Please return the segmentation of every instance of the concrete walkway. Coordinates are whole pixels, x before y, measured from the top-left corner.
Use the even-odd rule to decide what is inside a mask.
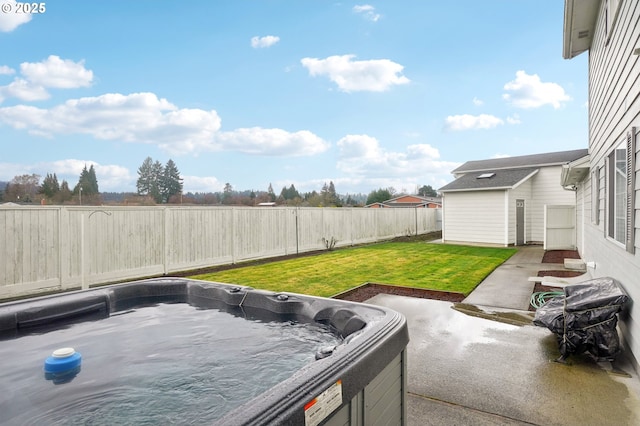
[[[527,279],[543,269],[563,269],[561,265],[541,264],[543,252],[542,247],[522,247],[519,252],[492,273],[460,304],[431,300],[379,294],[366,303],[388,307],[402,313],[407,319],[411,339],[407,349],[408,367],[408,426],[444,425],[640,425],[640,382],[624,351],[613,363],[597,363],[586,355],[572,355],[566,364],[554,362],[560,354],[555,335],[545,328],[532,325],[533,312],[526,311],[534,284]]]
[[[528,310],[531,295],[534,288],[534,282],[528,281],[529,277],[536,276],[539,270],[564,270],[564,264],[543,264],[544,249],[540,246],[525,246],[518,249],[518,252],[490,274],[463,302],[481,306],[521,310]]]

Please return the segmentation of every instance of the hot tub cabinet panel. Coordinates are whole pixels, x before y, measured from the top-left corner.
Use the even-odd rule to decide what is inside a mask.
[[[257,318],[280,322],[290,321],[311,322],[327,325],[342,338],[341,343],[334,347],[322,348],[315,356],[316,360],[305,365],[288,378],[216,420],[216,425],[363,425],[406,425],[406,347],[409,340],[406,320],[402,315],[385,308],[333,299],[321,298],[289,293],[276,293],[239,286],[178,278],[162,278],[134,282],[95,289],[0,304],[0,344],[10,344],[25,335],[44,332],[65,324],[109,317],[113,313],[151,303],[182,302],[203,308],[217,308],[246,319]],[[197,419],[198,413],[185,412],[183,417]]]
[[[405,424],[406,414],[405,396],[406,382],[406,352],[403,350],[375,378],[348,403],[344,405],[328,419],[325,425],[331,426],[354,425],[368,426]]]

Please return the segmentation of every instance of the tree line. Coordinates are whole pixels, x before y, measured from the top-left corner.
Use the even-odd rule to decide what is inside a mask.
[[[35,203],[58,204],[72,203],[85,204],[97,204],[101,203],[98,182],[93,164],[87,169],[86,164],[82,170],[77,183],[72,190],[66,180],[59,181],[56,173],[48,173],[40,185],[40,175],[36,174],[25,174],[16,176],[9,182],[5,185],[4,189],[0,193],[0,201],[6,202],[25,203]]]
[[[84,166],[77,183],[72,190],[66,180],[59,182],[55,173],[47,173],[41,184],[38,174],[27,174],[14,177],[3,189],[0,181],[0,202],[60,204],[100,204],[104,202],[136,205],[174,203],[216,205],[244,205],[251,206],[269,204],[317,207],[347,207],[362,206],[388,200],[399,195],[393,187],[381,188],[371,191],[368,195],[358,194],[338,195],[333,181],[325,182],[320,189],[302,193],[297,190],[293,184],[283,187],[277,196],[271,183],[265,191],[244,190],[238,191],[227,181],[222,191],[201,193],[183,193],[183,180],[175,162],[170,158],[164,165],[148,156],[137,169],[136,193],[126,193],[100,192],[94,165]],[[418,195],[435,197],[439,194],[428,184],[416,189]]]

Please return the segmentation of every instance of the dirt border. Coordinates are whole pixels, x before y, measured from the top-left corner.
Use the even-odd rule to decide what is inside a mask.
[[[363,302],[381,293],[410,297],[429,299],[452,302],[461,302],[466,296],[461,293],[422,289],[410,287],[405,287],[381,284],[377,283],[366,283],[362,285],[351,289],[333,296],[331,298],[357,302]]]

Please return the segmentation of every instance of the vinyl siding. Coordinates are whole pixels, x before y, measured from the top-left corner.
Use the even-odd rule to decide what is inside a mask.
[[[635,153],[636,159],[635,182],[636,201],[634,210],[636,233],[635,254],[628,253],[623,246],[605,237],[606,217],[606,189],[603,168],[606,157],[616,145],[623,141],[633,125],[640,128],[640,55],[634,55],[632,51],[640,45],[640,1],[623,1],[610,41],[606,44],[604,13],[606,2],[602,2],[589,55],[589,146],[591,157],[591,170],[600,169],[600,182],[591,182],[592,174],[585,185],[598,185],[600,190],[599,207],[584,222],[584,233],[585,237],[583,259],[597,263],[593,272],[594,276],[610,276],[619,280],[634,301],[640,300],[640,250],[638,226],[640,222],[638,184],[639,178],[637,144]],[[619,325],[637,361],[640,356],[640,304],[634,303]],[[585,191],[586,204],[591,204],[594,191]]]
[[[463,242],[473,242],[505,245],[505,239],[504,225],[505,221],[505,190],[493,191],[453,192],[444,193],[444,208],[443,239],[448,242],[458,241]]]
[[[591,189],[591,182],[590,178],[588,178],[579,185],[576,194],[576,247],[580,254],[584,253],[584,224],[586,221],[590,221],[591,209],[591,204],[589,196]]]

